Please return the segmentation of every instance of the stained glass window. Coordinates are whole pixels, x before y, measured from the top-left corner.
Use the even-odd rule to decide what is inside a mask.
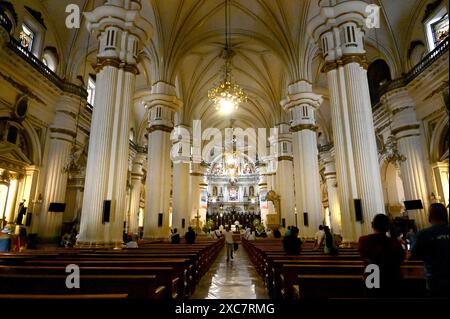
[[[33,32],[27,25],[23,24],[22,25],[22,29],[19,36],[21,45],[30,52],[32,49],[34,39],[34,35],[35,36]]]

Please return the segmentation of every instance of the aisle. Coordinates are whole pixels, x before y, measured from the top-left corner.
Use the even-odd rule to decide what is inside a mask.
[[[209,270],[200,281],[191,299],[267,299],[269,298],[265,289],[263,281],[254,268],[246,252],[240,244],[239,249],[234,255],[234,259],[228,262],[226,260],[226,248],[224,247],[214,263]]]

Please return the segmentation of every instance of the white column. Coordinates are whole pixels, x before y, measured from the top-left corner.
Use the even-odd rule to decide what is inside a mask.
[[[308,25],[308,31],[315,41],[321,45],[325,62],[324,71],[327,75],[330,92],[330,100],[336,158],[336,168],[341,210],[342,234],[345,241],[356,241],[359,236],[372,232],[371,221],[374,215],[384,212],[384,203],[371,105],[370,101],[365,60],[364,37],[366,25],[365,21],[368,14],[366,2],[356,0],[338,2],[333,5],[329,2],[320,2],[320,13],[312,19]],[[354,199],[360,199],[362,206],[362,222],[356,221],[353,203]]]
[[[403,184],[405,196],[405,200],[422,200],[424,210],[408,211],[409,217],[416,220],[417,225],[422,228],[428,225],[427,211],[429,204],[429,194],[426,177],[426,163],[420,133],[420,125],[417,119],[414,104],[405,87],[387,93],[381,98],[387,105],[392,114],[392,133],[396,139],[399,153],[405,157],[405,161],[400,161],[400,174]]]
[[[324,174],[326,182],[327,191],[328,199],[328,207],[330,215],[331,228],[335,234],[341,234],[342,230],[341,225],[342,225],[341,218],[340,201],[339,203],[338,188],[336,174],[336,169],[332,152],[330,149],[329,151],[321,152],[320,155],[321,160],[325,168]]]
[[[121,243],[124,215],[127,209],[126,198],[126,186],[128,166],[129,146],[129,132],[130,114],[137,70],[136,66],[136,60],[140,45],[149,40],[152,27],[140,14],[141,5],[133,0],[119,3],[108,2],[85,14],[87,21],[88,29],[99,41],[95,105],[92,116],[84,196],[79,241],[79,246],[117,245]],[[110,222],[103,222],[103,209],[105,200],[111,202],[110,217]]]
[[[283,107],[291,116],[291,129],[293,137],[293,149],[294,165],[296,208],[301,217],[300,230],[302,236],[312,237],[323,220],[318,157],[316,115],[316,111],[322,102],[322,96],[313,93],[311,84],[305,81],[300,81],[289,86],[287,98],[281,102]],[[307,213],[308,225],[305,225],[304,214]]]
[[[139,218],[140,204],[141,194],[142,180],[144,175],[142,170],[146,155],[142,153],[138,153],[135,158],[133,162],[131,176],[131,184],[130,205],[130,209],[129,226],[128,228],[130,233],[136,234],[138,233],[139,223]]]
[[[281,220],[285,218],[286,227],[289,226],[295,225],[295,217],[294,213],[295,207],[294,184],[294,174],[292,152],[292,136],[289,130],[289,124],[277,124],[278,133],[274,141],[272,136],[270,140],[273,149],[277,148],[276,157],[273,159],[276,161],[275,174],[275,189],[280,198],[280,214]]]
[[[169,218],[172,168],[171,153],[172,143],[170,139],[170,134],[173,128],[174,113],[178,111],[182,105],[181,101],[177,99],[174,86],[161,82],[159,82],[153,86],[150,96],[143,98],[149,109],[148,148],[148,161],[146,185],[146,201],[144,223],[144,238],[165,238],[170,234],[169,223]]]
[[[172,228],[176,228],[181,232],[185,232],[189,226],[190,214],[189,208],[190,204],[189,196],[190,166],[190,136],[188,128],[182,125],[178,125],[175,129],[172,137],[174,145],[172,156],[173,166],[173,179],[172,222]]]
[[[55,118],[50,128],[50,141],[46,164],[45,187],[40,216],[39,237],[54,240],[60,235],[63,218],[63,212],[48,212],[49,204],[53,202],[60,203],[65,203],[65,196],[66,192],[68,175],[65,169],[69,163],[73,140],[76,134],[76,119],[75,115],[80,104],[79,97],[64,96],[57,102]]]

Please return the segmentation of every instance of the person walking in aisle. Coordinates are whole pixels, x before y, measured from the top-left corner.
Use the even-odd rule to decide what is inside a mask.
[[[227,261],[231,260],[230,259],[230,258],[233,259],[233,249],[234,249],[233,245],[234,243],[233,238],[233,234],[231,231],[230,227],[228,226],[225,231],[224,234],[225,241],[226,245],[227,253]]]

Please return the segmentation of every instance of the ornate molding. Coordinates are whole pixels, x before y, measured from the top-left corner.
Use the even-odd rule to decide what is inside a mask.
[[[155,131],[162,131],[170,133],[172,132],[173,128],[165,125],[153,125],[148,128],[147,127],[147,132],[150,133],[154,132]]]
[[[316,132],[318,130],[318,126],[313,124],[301,124],[294,126],[290,128],[290,131],[293,132],[297,132],[303,130],[310,130]]]

